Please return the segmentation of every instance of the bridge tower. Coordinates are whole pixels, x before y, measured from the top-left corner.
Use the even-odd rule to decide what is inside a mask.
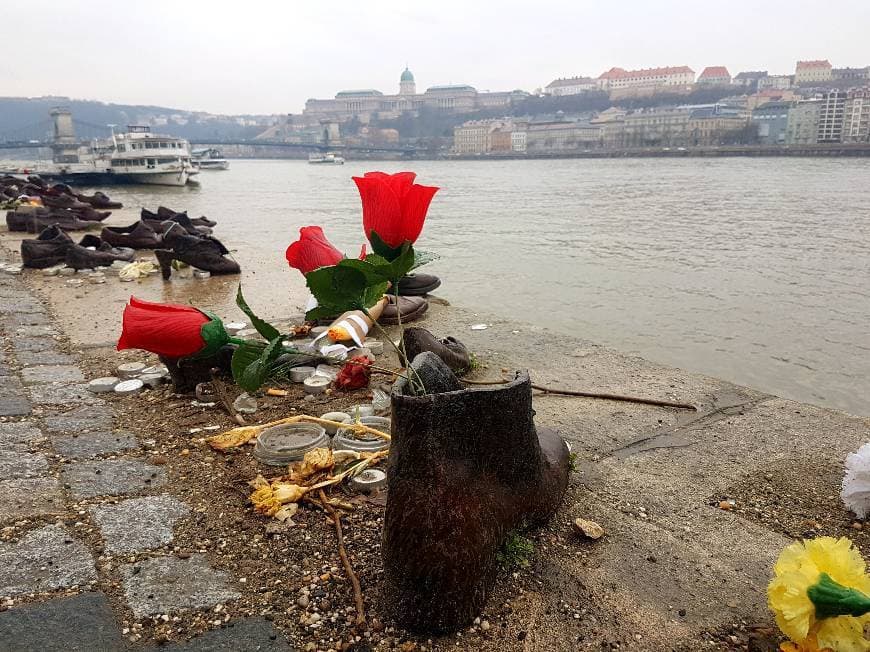
[[[341,144],[340,129],[338,121],[325,119],[320,121],[322,129],[323,145],[328,146],[337,146]]]
[[[62,107],[57,107],[49,111],[54,123],[54,138],[52,146],[53,154],[53,162],[58,163],[79,163],[79,143],[76,138],[72,115],[69,109]]]

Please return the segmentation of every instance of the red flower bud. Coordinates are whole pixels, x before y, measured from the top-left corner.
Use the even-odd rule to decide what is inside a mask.
[[[190,306],[156,303],[140,300],[131,296],[129,304],[124,308],[122,333],[117,345],[117,349],[140,349],[173,358],[188,357],[202,353],[215,351],[228,342],[229,338],[220,321]]]
[[[362,177],[353,177],[361,195],[363,214],[363,224],[366,237],[371,241],[371,233],[375,231],[382,241],[389,246],[395,248],[402,246],[404,242],[414,243],[421,233],[431,200],[439,188],[414,184],[416,174],[412,172],[400,172],[392,175],[381,172],[368,172]]]

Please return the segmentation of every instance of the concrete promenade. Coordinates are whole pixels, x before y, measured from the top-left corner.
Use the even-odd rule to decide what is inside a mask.
[[[525,324],[435,304],[422,324],[440,336],[454,334],[486,364],[477,376],[499,378],[502,368],[529,368],[536,384],[695,403],[697,412],[618,402],[543,395],[534,399],[538,423],[556,427],[570,442],[578,460],[567,498],[537,549],[526,587],[513,597],[502,625],[473,642],[450,638],[419,642],[429,649],[533,650],[618,649],[647,650],[749,649],[754,631],[773,641],[765,591],[775,557],[791,539],[784,520],[761,520],[762,502],[739,497],[733,511],[718,506],[738,488],[751,498],[754,488],[769,485],[771,498],[784,512],[798,513],[809,503],[836,495],[844,456],[870,439],[870,420],[795,402],[641,359]],[[107,402],[85,390],[78,359],[63,347],[63,326],[27,286],[43,279],[0,275],[0,416],[0,650],[98,650],[151,649],[155,641],[137,640],[119,624],[126,618],[175,619],[195,610],[216,612],[248,590],[232,572],[213,568],[207,552],[181,556],[172,547],[173,529],[190,516],[190,506],[170,493],[165,470],[151,461],[135,430],[135,414],[115,414]],[[218,625],[198,638],[161,647],[173,650],[290,650],[284,631],[265,619],[252,617]],[[570,531],[576,517],[595,519],[608,531],[597,544],[578,542]],[[853,518],[840,506],[836,524],[826,529],[808,526],[809,534],[849,535]],[[159,278],[137,288],[138,297],[159,300]],[[471,331],[470,325],[482,322],[489,328]],[[807,496],[791,492],[805,485]],[[776,482],[790,478],[789,490]]]

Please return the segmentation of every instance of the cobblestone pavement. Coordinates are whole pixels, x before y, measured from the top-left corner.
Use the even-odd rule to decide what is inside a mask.
[[[4,335],[0,356],[0,605],[0,651],[86,650],[99,651],[151,649],[134,643],[118,623],[121,609],[137,618],[155,616],[167,619],[194,609],[211,609],[240,597],[233,578],[211,567],[205,555],[178,557],[170,551],[174,527],[191,513],[189,506],[165,492],[166,470],[148,462],[134,433],[115,431],[113,409],[98,396],[88,392],[75,356],[63,352],[51,316],[17,276],[0,276],[0,329]],[[271,622],[256,617],[227,624],[187,642],[161,646],[161,650],[183,651],[254,650],[290,650],[289,645]],[[120,582],[122,606],[114,605],[99,588]],[[81,534],[91,529],[99,535],[92,538]]]

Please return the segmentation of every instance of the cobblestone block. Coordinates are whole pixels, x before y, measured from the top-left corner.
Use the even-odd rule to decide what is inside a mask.
[[[47,459],[44,455],[36,453],[28,453],[17,451],[11,451],[5,450],[0,452],[0,477],[8,480],[43,476],[47,474],[49,469]]]
[[[109,453],[115,453],[138,448],[139,444],[135,436],[127,432],[93,431],[68,434],[55,434],[50,437],[54,449],[62,456],[73,459],[84,459]]]
[[[44,441],[46,438],[43,434],[35,425],[28,421],[0,423],[0,451],[27,451]]]
[[[93,519],[99,526],[106,544],[106,550],[111,553],[128,552],[138,552],[160,547],[172,542],[175,523],[190,512],[190,508],[184,503],[169,495],[160,495],[128,499],[117,504],[91,508]]]
[[[0,544],[0,595],[10,596],[25,593],[39,593],[87,583],[97,578],[94,561],[88,549],[80,542],[75,540],[62,525],[50,525],[27,533],[19,541]]]
[[[217,604],[237,599],[241,595],[229,585],[226,573],[212,569],[208,564],[205,555],[197,554],[183,560],[173,557],[157,557],[121,567],[124,590],[128,604],[137,618],[153,614],[174,613],[180,611],[201,608],[210,608]]]
[[[160,486],[166,481],[166,474],[163,468],[151,465],[136,459],[118,459],[116,460],[99,460],[73,463],[65,466],[62,471],[62,480],[75,498],[80,499],[103,495],[122,495],[141,491]]]
[[[91,431],[107,431],[112,429],[112,425],[114,413],[109,406],[104,405],[88,406],[79,408],[44,418],[43,422],[46,430],[53,433],[69,433],[76,434]]]
[[[0,651],[11,650],[49,652],[67,652],[117,651],[126,649],[126,642],[122,636],[120,627],[115,619],[105,594],[97,592],[55,599],[10,609],[0,614]],[[245,649],[244,641],[240,640],[238,649]],[[268,650],[272,648],[262,647],[259,649]]]
[[[44,365],[42,366],[36,366],[26,367],[21,370],[21,376],[24,384],[41,384],[57,382],[60,383],[74,383],[84,381],[84,376],[81,370],[77,366],[69,365]]]
[[[3,498],[0,502],[0,522],[12,521],[17,519],[65,513],[62,493],[57,479],[52,477],[35,478],[0,481],[0,494]]]

